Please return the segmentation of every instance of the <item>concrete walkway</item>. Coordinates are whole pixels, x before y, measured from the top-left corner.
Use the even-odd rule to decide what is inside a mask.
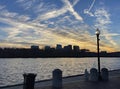
[[[78,81],[74,81],[70,82],[70,81],[66,83],[63,83],[63,88],[61,89],[120,89],[120,70],[113,70],[115,71],[111,71],[109,72],[110,78],[109,76],[109,81],[98,81],[98,82],[84,81],[84,77],[85,76],[81,76],[83,77],[81,80],[77,79],[76,80]],[[52,87],[51,86],[48,86],[44,87],[37,87],[34,89],[52,89]]]
[[[120,70],[113,70],[115,71],[110,71],[109,73],[110,77],[108,82],[101,81],[97,82],[84,81],[84,76],[82,75],[75,76],[64,78],[63,79],[63,89],[120,89]],[[49,81],[42,81],[35,83],[35,89],[52,89],[51,84],[52,86],[52,80],[47,80]],[[18,86],[14,86],[1,88],[0,89],[23,89],[23,85],[16,85]]]
[[[87,81],[89,82],[84,81],[74,82],[75,83],[64,84],[62,89],[120,89],[120,77],[118,77],[114,78],[116,77],[112,78],[107,82],[91,82]],[[34,89],[52,89],[52,87],[51,86],[48,86],[44,87],[37,87]]]
[[[88,81],[89,82],[82,81],[74,83],[71,84],[71,83],[63,86],[63,89],[120,89],[120,77],[113,77],[115,78],[111,78],[108,82],[101,82],[103,81],[99,82],[90,82]]]

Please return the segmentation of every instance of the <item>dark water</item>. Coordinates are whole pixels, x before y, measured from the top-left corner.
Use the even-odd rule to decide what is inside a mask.
[[[6,59],[0,59],[0,86],[12,85],[22,83],[23,81],[23,73],[37,73],[36,81],[41,80],[48,79],[52,78],[52,71],[57,68],[61,69],[63,72],[63,76],[67,76],[80,74],[84,73],[84,70],[87,69],[89,70],[90,68],[95,67],[97,68],[97,58],[28,58],[30,59],[22,58],[18,58],[10,59],[4,58]],[[101,67],[107,67],[109,70],[120,69],[120,58],[101,58]]]

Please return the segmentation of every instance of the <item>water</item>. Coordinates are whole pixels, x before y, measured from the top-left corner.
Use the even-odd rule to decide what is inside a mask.
[[[63,72],[63,76],[67,76],[76,75],[84,73],[85,68],[86,69],[91,70],[89,69],[93,67],[97,68],[97,58],[27,58],[29,59],[23,58],[16,58],[10,59],[6,58],[4,59],[0,59],[0,86],[12,85],[16,84],[23,83],[23,76],[21,76],[25,73],[37,73],[36,81],[47,79],[51,79],[52,77],[52,71],[57,68],[61,69]],[[109,69],[110,70],[116,69],[120,69],[120,58],[101,58],[101,67],[105,67]]]

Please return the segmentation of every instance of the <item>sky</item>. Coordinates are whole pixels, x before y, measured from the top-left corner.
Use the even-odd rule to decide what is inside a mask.
[[[120,0],[0,0],[0,47],[15,47],[19,48],[24,47],[29,47],[32,45],[37,45],[41,47],[48,46],[56,47],[56,44],[62,44],[62,46],[69,45],[69,44],[74,45],[78,45],[82,49],[88,49],[91,51],[96,51],[96,37],[95,32],[97,28],[100,30],[100,51],[107,51],[109,52],[120,51],[120,32],[119,28],[120,24],[120,15],[119,17],[120,11]]]

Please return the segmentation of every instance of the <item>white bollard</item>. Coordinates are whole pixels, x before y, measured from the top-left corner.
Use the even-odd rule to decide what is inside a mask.
[[[89,80],[94,82],[98,81],[98,73],[96,68],[92,68],[90,71],[90,75]]]
[[[62,71],[59,69],[55,69],[53,72],[53,82],[52,80],[53,84],[52,82],[52,88],[55,89],[62,89]]]
[[[108,69],[106,68],[102,68],[101,71],[102,80],[104,81],[108,81],[109,80],[109,76]]]

